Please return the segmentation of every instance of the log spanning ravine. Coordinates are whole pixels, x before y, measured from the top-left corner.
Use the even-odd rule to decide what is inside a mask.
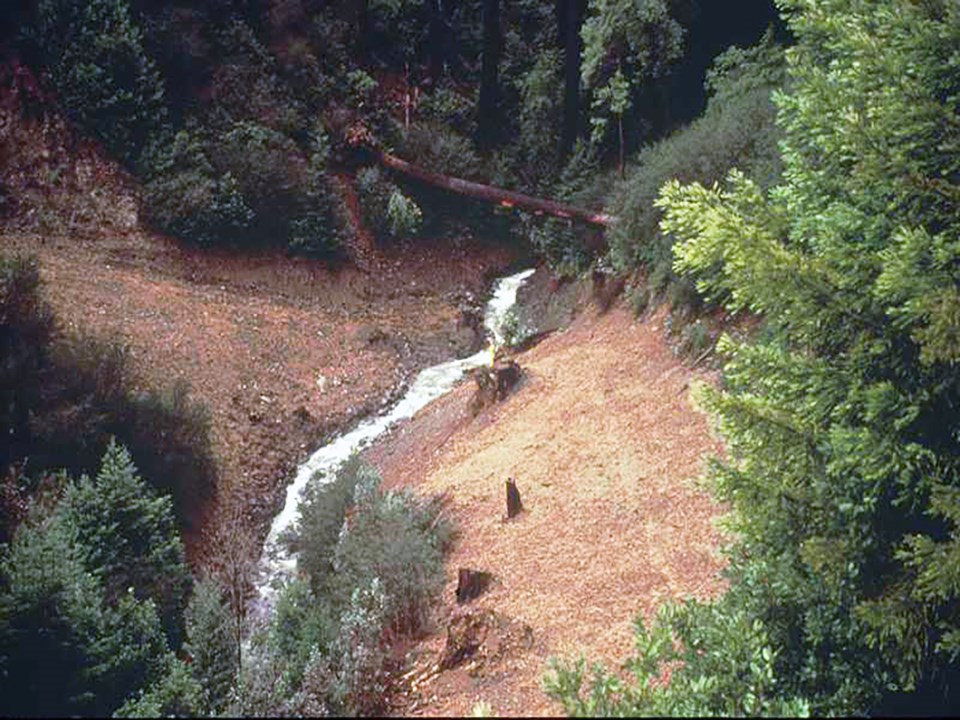
[[[520,207],[538,213],[543,213],[556,217],[581,221],[607,228],[616,220],[615,216],[525,194],[429,171],[384,151],[373,151],[379,163],[386,167],[421,181],[468,197],[509,207]]]
[[[426,183],[462,195],[508,207],[520,207],[532,211],[570,220],[578,220],[603,227],[613,224],[616,218],[612,215],[528,195],[448,175],[444,175],[426,170],[389,153],[381,151],[374,151],[381,165]]]

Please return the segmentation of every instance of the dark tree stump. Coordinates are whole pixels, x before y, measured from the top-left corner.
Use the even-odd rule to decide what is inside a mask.
[[[460,568],[458,572],[458,585],[456,589],[457,604],[462,604],[478,597],[488,588],[493,576],[489,573],[482,571],[473,570],[466,568]]]
[[[513,360],[497,360],[492,367],[480,367],[473,372],[477,387],[472,403],[473,415],[478,414],[483,408],[504,400],[511,390],[521,379],[522,371],[519,365]]]
[[[511,519],[520,514],[523,510],[520,494],[515,481],[511,478],[506,481],[506,492],[507,514],[507,518]]]

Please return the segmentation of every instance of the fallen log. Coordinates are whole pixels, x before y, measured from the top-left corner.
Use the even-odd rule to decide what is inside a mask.
[[[615,216],[566,204],[531,196],[525,194],[429,171],[388,153],[374,150],[376,157],[383,166],[429,184],[469,197],[489,202],[497,203],[505,207],[518,207],[560,218],[581,220],[590,224],[606,227],[610,225],[616,220]]]

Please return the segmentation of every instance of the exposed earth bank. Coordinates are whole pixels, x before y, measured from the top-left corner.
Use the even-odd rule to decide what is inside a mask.
[[[113,334],[129,345],[135,370],[145,384],[169,387],[177,378],[187,380],[194,396],[210,409],[212,442],[219,472],[217,499],[200,513],[187,537],[190,558],[200,562],[210,550],[209,539],[227,522],[235,530],[238,517],[262,539],[273,515],[282,503],[287,482],[296,465],[327,438],[389,402],[403,383],[422,367],[473,351],[483,342],[479,319],[489,282],[515,260],[516,251],[474,240],[412,243],[381,249],[375,266],[366,273],[345,262],[339,268],[278,252],[242,253],[194,249],[157,235],[134,231],[123,233],[52,235],[13,232],[0,236],[3,251],[26,252],[39,257],[47,296],[63,327]]]
[[[706,598],[723,589],[716,549],[722,538],[712,522],[721,509],[695,483],[705,454],[719,451],[703,416],[691,404],[689,389],[692,381],[714,382],[713,375],[685,368],[663,342],[663,312],[639,322],[621,304],[602,315],[594,306],[579,315],[571,326],[516,357],[524,373],[519,387],[504,401],[473,416],[470,407],[476,385],[468,381],[393,431],[366,453],[383,474],[388,487],[409,487],[422,494],[445,493],[447,510],[461,533],[447,565],[447,582],[435,632],[410,649],[396,704],[397,714],[451,716],[469,714],[477,701],[487,701],[495,715],[558,715],[563,710],[544,695],[539,686],[549,656],[575,658],[579,652],[614,669],[633,649],[632,622],[639,612],[648,620],[662,602],[687,596]],[[476,600],[459,606],[455,594],[460,567],[492,573],[490,588]],[[505,521],[505,480],[516,479],[525,512]]]

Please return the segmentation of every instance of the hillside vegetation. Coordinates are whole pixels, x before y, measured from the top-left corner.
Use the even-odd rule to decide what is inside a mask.
[[[564,710],[573,715],[826,715],[948,712],[957,703],[960,575],[960,235],[960,7],[951,0],[368,0],[18,0],[0,9],[0,711],[16,715],[295,715]],[[494,409],[451,419],[449,402],[466,406],[469,382],[371,454],[385,477],[356,460],[308,485],[296,530],[284,538],[300,563],[266,608],[253,597],[262,542],[291,468],[314,446],[392,400],[416,369],[482,345],[481,300],[493,276],[523,262],[550,268],[532,310],[515,315],[508,336],[532,344],[563,324],[570,289],[591,282],[599,311],[519,358],[530,366],[516,393]],[[405,174],[403,160],[448,183],[463,179],[572,205],[602,220],[603,231],[567,217],[450,193]],[[444,603],[456,563],[492,564],[504,583],[459,615]],[[425,671],[439,638],[452,645],[463,626],[503,642],[466,671],[450,658]],[[490,488],[530,470],[529,508],[517,523],[490,525]],[[691,371],[665,355],[668,343],[693,365],[713,364],[693,394],[715,429],[719,448],[684,403]],[[685,485],[703,456],[714,502]],[[679,505],[692,512],[682,537],[669,528]],[[723,512],[722,533],[708,528],[713,511]]]

